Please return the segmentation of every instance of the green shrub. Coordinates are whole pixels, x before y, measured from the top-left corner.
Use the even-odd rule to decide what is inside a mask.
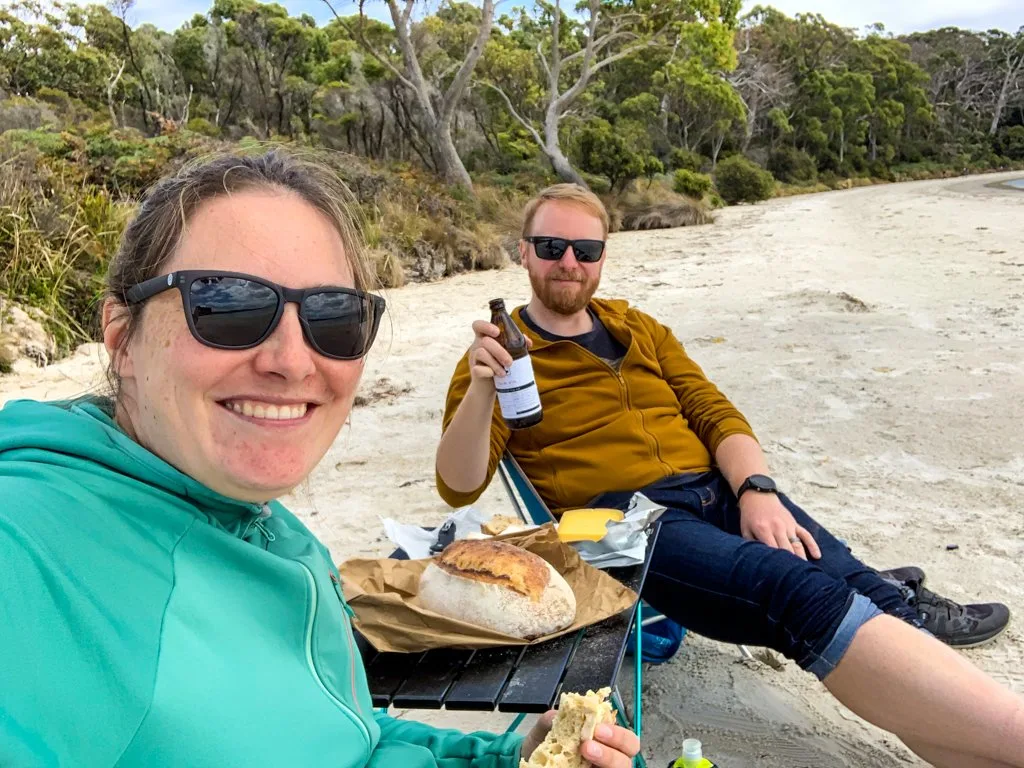
[[[596,194],[604,194],[610,192],[612,187],[611,183],[607,177],[595,173],[591,173],[583,170],[580,175],[586,183],[589,188]]]
[[[111,130],[107,128],[98,128],[86,133],[86,144],[91,180],[99,184],[112,183],[119,191],[135,194],[154,182],[169,169],[167,165],[169,161],[189,151],[191,142],[196,144],[207,141],[194,134],[182,133],[147,138],[139,131],[133,128]]]
[[[90,163],[98,167],[104,172],[109,172],[118,159],[126,155],[133,154],[146,146],[146,138],[141,132],[133,128],[116,129],[112,130],[108,127],[94,129],[85,134],[87,154]]]
[[[771,198],[775,189],[775,181],[770,173],[744,157],[737,155],[723,160],[718,164],[715,176],[718,192],[727,203],[734,204],[741,202],[755,202]]]
[[[1024,161],[1024,126],[1019,125],[1002,129],[997,135],[994,144],[995,150],[1001,155],[1013,161]]]
[[[28,130],[24,129],[7,130],[2,136],[3,141],[16,150],[33,150],[45,156],[55,158],[70,158],[84,147],[80,138],[70,133],[43,129]]]
[[[613,126],[607,121],[599,118],[593,118],[584,125],[577,138],[577,151],[580,169],[587,173],[607,177],[612,191],[623,191],[635,179],[649,175],[653,176],[652,170],[656,168],[657,160],[619,125]]]
[[[658,158],[651,154],[647,154],[645,158],[643,175],[647,179],[649,184],[653,183],[654,179],[665,172],[665,166]]]
[[[776,179],[790,184],[809,185],[817,181],[817,165],[815,160],[807,153],[794,147],[784,146],[771,153],[766,166]]]
[[[210,121],[204,118],[191,118],[186,125],[186,130],[196,133],[215,138],[219,137],[221,133],[220,129]]]
[[[70,97],[65,91],[46,86],[39,88],[36,94],[36,98],[57,108],[59,112],[64,112],[68,111],[70,104]]]
[[[890,166],[884,161],[879,159],[868,163],[868,173],[871,178],[880,179],[887,181],[896,181]]]
[[[669,155],[667,163],[667,168],[675,170],[683,169],[695,172],[700,172],[705,162],[706,158],[698,152],[682,148],[673,148]]]
[[[697,173],[686,169],[679,169],[675,171],[673,178],[673,187],[676,192],[698,200],[702,199],[712,188],[712,181],[709,175]]]

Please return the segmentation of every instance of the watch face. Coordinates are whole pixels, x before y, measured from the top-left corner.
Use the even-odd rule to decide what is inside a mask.
[[[763,475],[752,475],[749,480],[752,487],[760,491],[772,491],[776,490],[776,483],[770,478]]]

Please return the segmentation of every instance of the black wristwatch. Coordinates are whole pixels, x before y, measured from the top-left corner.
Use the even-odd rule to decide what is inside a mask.
[[[774,480],[766,475],[755,474],[748,477],[741,485],[737,492],[736,497],[738,501],[746,491],[752,490],[761,493],[769,493],[778,494],[778,488]]]

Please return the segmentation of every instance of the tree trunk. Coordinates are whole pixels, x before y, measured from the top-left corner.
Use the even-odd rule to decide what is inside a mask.
[[[467,191],[472,191],[472,181],[469,174],[459,156],[453,141],[450,130],[447,126],[441,126],[436,124],[431,127],[430,133],[431,141],[431,153],[437,173],[442,177],[447,184],[465,187]]]
[[[590,188],[583,178],[573,167],[558,145],[546,145],[544,149],[545,153],[548,157],[554,170],[561,180],[565,182],[577,184],[585,188]]]
[[[712,172],[714,172],[717,167],[717,160],[726,137],[726,132],[722,131],[719,135],[714,138],[712,142],[712,149],[713,153],[712,158]]]
[[[113,94],[122,75],[125,67],[125,62],[122,62],[116,75],[108,78],[107,85],[107,103],[113,129],[117,129],[119,126],[114,107],[114,101]]]
[[[545,127],[545,139],[543,150],[551,163],[553,169],[562,181],[570,183],[575,183],[585,188],[590,188],[580,174],[574,168],[560,147],[558,132],[559,115],[549,108],[546,116]]]
[[[752,141],[757,117],[757,106],[752,107],[748,106],[747,113],[747,118],[744,127],[744,135],[741,153],[746,154]]]
[[[292,136],[291,128],[290,124],[286,133],[285,128],[285,104],[284,95],[278,87],[275,91],[275,95],[277,103],[277,112],[278,134]]]
[[[995,136],[998,130],[999,124],[1007,103],[1009,90],[1012,79],[1016,75],[1017,68],[1009,69],[1004,78],[993,114],[989,130],[989,136]]]

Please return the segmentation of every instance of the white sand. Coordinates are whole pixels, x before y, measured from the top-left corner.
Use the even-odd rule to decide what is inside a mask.
[[[959,600],[1001,600],[1024,617],[1024,386],[1024,193],[988,186],[1013,174],[966,180],[910,183],[791,198],[721,211],[714,226],[613,236],[601,296],[625,297],[671,326],[695,359],[749,418],[764,444],[774,474],[791,496],[877,568],[914,563],[927,569],[931,586]],[[511,306],[529,298],[527,277],[515,267],[390,291],[391,324],[385,322],[362,386],[371,403],[357,410],[308,487],[286,500],[330,546],[336,559],[388,553],[377,514],[423,524],[436,523],[446,509],[434,491],[433,456],[450,371],[471,339],[470,322],[487,315],[486,300],[501,295]],[[724,768],[921,765],[895,739],[864,723],[835,702],[821,685],[787,661],[780,672],[763,663],[742,661],[735,648],[690,636],[675,661],[646,671],[645,755],[658,767],[678,755],[683,737],[701,737],[707,754]],[[98,352],[94,346],[43,371],[24,364],[0,382],[0,398],[67,396],[89,387],[99,371]],[[995,677],[1024,694],[1024,634],[1019,620],[996,643],[964,653]],[[447,726],[503,728],[508,717],[440,712],[414,715]],[[480,503],[497,512],[504,509],[503,492],[497,482]]]

